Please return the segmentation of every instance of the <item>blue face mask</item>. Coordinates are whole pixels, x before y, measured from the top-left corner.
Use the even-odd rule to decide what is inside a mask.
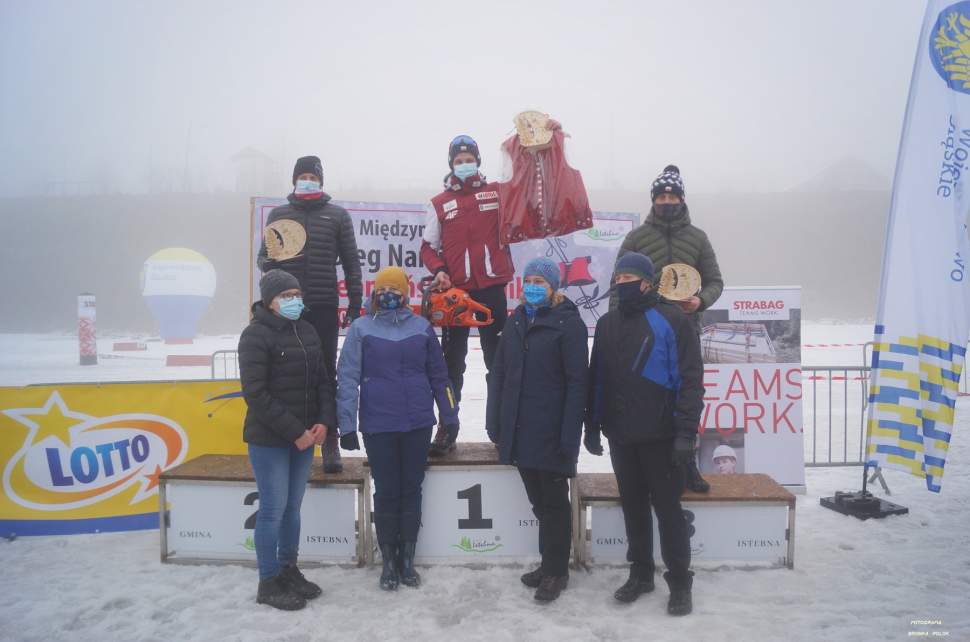
[[[475,163],[462,163],[454,166],[453,171],[456,177],[463,181],[474,175],[478,172],[478,165]]]
[[[282,316],[290,320],[298,320],[304,309],[302,297],[294,296],[295,297],[281,298],[279,302],[279,311]]]
[[[548,300],[548,291],[546,287],[542,285],[530,283],[526,283],[523,288],[523,293],[526,303],[534,307],[537,307]]]
[[[295,193],[300,194],[310,194],[322,192],[322,186],[320,182],[313,180],[296,180]]]
[[[377,297],[377,304],[380,309],[389,310],[400,308],[403,302],[403,297],[401,294],[394,292],[386,291],[378,294]]]

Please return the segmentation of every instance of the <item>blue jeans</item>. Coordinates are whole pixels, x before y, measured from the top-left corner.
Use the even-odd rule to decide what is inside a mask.
[[[387,432],[363,434],[368,460],[375,483],[374,502],[374,517],[379,544],[395,545],[399,542],[416,542],[420,523],[422,494],[421,489],[425,473],[428,451],[431,441],[432,426],[405,432]]]
[[[268,579],[276,576],[280,571],[281,565],[295,565],[297,560],[300,532],[300,509],[307,485],[313,454],[313,447],[300,452],[295,446],[283,447],[272,447],[249,444],[248,450],[259,493],[259,505],[256,517],[254,538],[260,579]]]

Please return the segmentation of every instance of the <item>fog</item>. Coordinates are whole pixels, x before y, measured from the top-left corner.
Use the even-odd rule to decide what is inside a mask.
[[[213,208],[189,208],[208,220],[206,234],[227,230],[223,250],[242,253],[237,261],[213,259],[221,280],[206,329],[236,332],[246,313],[233,271],[245,265],[248,196],[283,196],[288,190],[294,158],[315,153],[323,159],[326,190],[339,199],[425,200],[436,191],[446,170],[447,142],[458,133],[472,134],[482,146],[484,172],[496,179],[501,168],[497,150],[517,112],[531,107],[548,112],[572,135],[571,162],[583,172],[595,208],[647,212],[649,184],[667,162],[681,166],[694,221],[710,232],[730,286],[778,282],[772,262],[784,256],[786,282],[833,283],[850,256],[872,280],[859,284],[851,306],[819,289],[807,318],[873,315],[885,212],[924,3],[913,0],[617,2],[59,2],[3,0],[0,14],[0,223],[18,234],[16,254],[35,270],[7,261],[0,283],[7,292],[28,294],[56,280],[105,293],[118,310],[136,303],[111,300],[112,280],[135,281],[143,260],[164,242],[198,248],[214,244],[193,239],[176,219],[165,227],[166,204],[191,202],[193,193]],[[793,230],[838,225],[855,215],[850,227],[869,231],[842,255],[828,247],[813,255]],[[758,255],[746,217],[770,222],[777,245]],[[122,266],[109,249],[149,230],[152,236],[134,243],[145,250]],[[66,261],[76,243],[103,248],[86,272]],[[65,291],[66,318],[37,315],[37,328],[70,328],[72,303]],[[22,329],[31,324],[7,311],[0,329]],[[98,208],[97,230],[83,222]],[[860,202],[861,211],[830,206]],[[141,325],[140,316],[115,325]]]

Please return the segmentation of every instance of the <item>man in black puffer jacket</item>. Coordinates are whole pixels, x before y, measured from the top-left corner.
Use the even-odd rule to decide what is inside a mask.
[[[618,601],[629,602],[654,588],[654,571],[651,505],[657,516],[663,562],[668,569],[664,576],[670,588],[669,613],[682,616],[690,612],[692,578],[688,527],[679,501],[686,481],[686,463],[693,458],[698,424],[703,406],[703,368],[699,338],[682,310],[662,298],[653,290],[654,268],[648,257],[631,252],[617,260],[614,285],[619,301],[618,309],[610,311],[597,322],[590,365],[591,380],[585,444],[591,454],[602,454],[600,430],[609,438],[611,459],[618,486],[628,542],[628,559],[631,563],[629,580],[613,594]]]
[[[292,220],[302,226],[306,233],[306,241],[301,253],[287,260],[275,261],[269,258],[265,242],[260,248],[257,261],[262,272],[279,268],[298,278],[307,308],[303,318],[314,327],[322,342],[327,369],[331,377],[335,376],[338,337],[340,322],[338,315],[339,299],[336,266],[338,261],[343,267],[349,303],[344,322],[344,328],[360,315],[362,299],[362,276],[352,220],[346,210],[331,203],[331,197],[322,191],[323,177],[322,164],[317,156],[306,156],[297,160],[293,173],[294,192],[288,196],[289,204],[274,208],[267,219],[267,225],[282,219]],[[340,472],[342,467],[337,439],[337,430],[329,432],[323,450],[325,472]]]

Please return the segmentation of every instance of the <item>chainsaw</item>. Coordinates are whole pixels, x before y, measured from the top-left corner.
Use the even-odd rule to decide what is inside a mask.
[[[484,305],[472,299],[466,291],[453,287],[443,291],[433,291],[431,287],[432,277],[427,277],[421,281],[422,301],[420,314],[429,320],[433,326],[442,327],[479,327],[490,325],[493,321],[491,310]],[[484,315],[485,320],[476,319],[476,314]]]

